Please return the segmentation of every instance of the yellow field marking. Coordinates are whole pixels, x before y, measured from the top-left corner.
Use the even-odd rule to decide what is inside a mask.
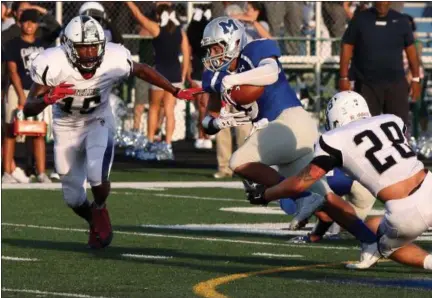
[[[215,290],[218,286],[237,280],[253,276],[270,274],[274,273],[296,271],[312,269],[319,268],[323,268],[330,267],[343,264],[353,263],[359,261],[345,261],[347,262],[324,264],[319,264],[303,266],[294,266],[282,267],[251,272],[234,274],[212,279],[198,283],[193,288],[194,293],[201,297],[210,298],[229,298]],[[391,260],[381,260],[377,262],[388,262]]]
[[[319,264],[303,266],[292,266],[275,268],[252,272],[234,274],[212,279],[198,283],[193,288],[194,293],[202,297],[211,298],[227,298],[229,297],[217,292],[216,287],[226,283],[245,278],[253,276],[269,274],[284,272],[304,270],[311,269],[329,267],[341,264],[342,263],[332,263],[330,264]]]

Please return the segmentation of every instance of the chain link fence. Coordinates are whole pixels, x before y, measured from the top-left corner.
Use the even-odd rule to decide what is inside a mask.
[[[283,55],[280,59],[285,69],[291,84],[295,89],[308,110],[315,113],[322,122],[322,112],[329,98],[337,91],[337,77],[339,65],[339,57],[340,41],[349,21],[358,12],[371,6],[371,2],[283,2],[267,1],[263,2],[266,12],[271,34],[279,43]],[[124,2],[103,1],[102,4],[113,25],[122,34],[126,46],[131,52],[135,60],[151,64],[154,54],[150,37],[143,35],[140,27]],[[223,2],[171,2],[175,9],[177,17],[185,28],[192,17],[195,7],[202,5],[211,5],[213,17],[224,15],[226,11]],[[57,15],[62,24],[66,24],[72,18],[77,15],[80,7],[84,2],[78,0],[68,2],[36,2]],[[179,103],[177,110],[177,122],[182,132],[176,132],[174,138],[179,139],[185,138],[189,129],[189,135],[194,135],[195,122],[189,120],[196,119],[193,105]],[[135,81],[131,80],[121,88],[121,97],[128,103],[130,118],[127,123],[127,127],[131,127],[133,102],[136,96]],[[156,3],[152,2],[136,2],[142,13],[149,17],[154,19]],[[419,33],[425,45],[432,46],[430,33]],[[393,8],[399,11],[404,10],[404,2],[392,3]],[[422,60],[426,67],[430,67],[432,63],[430,55]],[[229,2],[245,9],[247,2]],[[141,129],[145,130],[146,111],[142,117]],[[418,4],[412,7],[427,7],[426,3]],[[428,19],[423,16],[422,21],[427,23]],[[429,46],[424,52],[432,51]],[[180,121],[188,117],[188,121]]]

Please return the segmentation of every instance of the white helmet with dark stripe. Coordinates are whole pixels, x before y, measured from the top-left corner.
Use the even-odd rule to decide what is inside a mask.
[[[89,16],[81,15],[72,19],[65,28],[61,38],[61,43],[71,64],[82,72],[93,72],[102,62],[105,50],[105,37],[103,28],[95,19]],[[77,46],[97,46],[97,55],[94,57],[80,57],[76,49]]]

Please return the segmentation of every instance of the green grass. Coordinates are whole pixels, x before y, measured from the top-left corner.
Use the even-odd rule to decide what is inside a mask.
[[[325,268],[314,268],[252,276],[222,284],[215,289],[220,293],[230,297],[378,297],[431,297],[432,279],[425,271],[404,267],[390,262],[381,264],[365,272],[347,271],[340,262],[358,259],[357,241],[351,240],[325,242],[314,245],[287,246],[288,236],[277,236],[216,231],[201,231],[143,228],[141,224],[168,225],[234,223],[246,223],[289,222],[289,217],[284,215],[246,214],[221,211],[221,207],[250,207],[245,201],[241,190],[215,188],[211,189],[170,189],[159,191],[114,189],[108,203],[113,226],[116,233],[111,247],[101,251],[92,251],[85,248],[87,237],[85,232],[60,229],[87,229],[86,224],[66,207],[61,197],[61,191],[45,190],[2,190],[2,256],[40,259],[35,262],[19,262],[2,260],[2,288],[24,289],[108,297],[196,297],[193,287],[200,282],[233,274],[285,267],[325,264],[336,264]],[[161,193],[166,194],[236,199],[238,201],[216,201],[154,196]],[[173,257],[168,259],[125,259],[121,254],[155,255]],[[257,252],[276,254],[299,254],[302,258],[265,257],[252,255]],[[409,282],[425,278],[431,287],[422,289],[417,285],[410,287]],[[2,292],[2,297],[36,297],[35,294]],[[318,248],[325,246],[344,247],[349,249],[343,250]],[[22,224],[34,226],[11,226],[4,223]],[[430,250],[432,246],[430,242],[421,243]],[[39,227],[59,227],[60,230]]]

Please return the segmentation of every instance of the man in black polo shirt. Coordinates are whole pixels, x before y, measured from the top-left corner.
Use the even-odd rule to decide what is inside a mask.
[[[420,93],[419,62],[414,42],[413,34],[407,18],[403,15],[389,8],[389,1],[376,2],[375,6],[360,13],[352,19],[343,37],[342,49],[340,57],[340,76],[339,87],[341,91],[350,90],[350,79],[355,81],[355,91],[361,94],[367,101],[371,112],[373,116],[383,113],[398,115],[407,124],[409,107],[408,101],[409,89],[404,73],[402,51],[406,52],[413,78],[411,86],[413,100],[419,99]],[[351,72],[347,71],[351,60]]]

